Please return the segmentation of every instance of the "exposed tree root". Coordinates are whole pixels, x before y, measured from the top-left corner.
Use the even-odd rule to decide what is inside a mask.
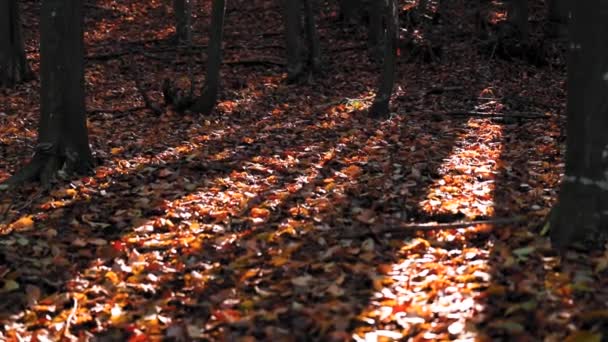
[[[6,187],[14,187],[28,182],[39,181],[43,187],[47,188],[51,185],[58,175],[67,176],[75,174],[83,174],[91,170],[93,166],[93,161],[92,156],[79,156],[74,154],[66,153],[61,154],[55,153],[49,153],[52,149],[38,146],[36,153],[30,162],[19,171],[5,181]]]
[[[378,100],[375,100],[371,106],[369,110],[369,113],[370,117],[375,118],[384,118],[388,116],[389,112],[389,100],[387,99],[382,99]]]

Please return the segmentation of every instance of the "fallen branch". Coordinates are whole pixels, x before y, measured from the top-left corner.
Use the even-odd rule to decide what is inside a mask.
[[[444,223],[428,223],[420,224],[420,223],[390,222],[385,223],[383,228],[377,229],[371,229],[374,235],[381,235],[390,234],[395,235],[410,234],[416,231],[425,231],[446,230],[467,228],[480,225],[486,225],[497,226],[518,223],[526,220],[527,216],[517,216],[510,218],[501,218],[485,220],[468,221],[464,221]],[[347,235],[347,236],[341,238],[347,238],[349,239],[358,238],[370,235],[369,231],[358,234]]]
[[[122,57],[130,54],[136,52],[141,52],[144,56],[152,58],[160,59],[165,57],[155,55],[152,53],[176,52],[180,54],[198,54],[203,50],[207,48],[207,45],[179,45],[175,46],[170,46],[150,49],[146,51],[136,48],[129,47],[125,49],[118,51],[106,53],[92,54],[85,57],[86,60],[97,61],[105,61]]]
[[[449,112],[439,112],[427,113],[436,116],[460,116],[469,117],[492,118],[505,118],[528,119],[547,119],[551,117],[551,116],[536,112],[506,112],[502,113],[488,112],[466,111],[451,111]]]
[[[239,60],[225,61],[224,64],[229,65],[244,65],[248,66],[255,65],[267,65],[284,67],[286,65],[284,61],[279,60],[265,59],[237,59]]]

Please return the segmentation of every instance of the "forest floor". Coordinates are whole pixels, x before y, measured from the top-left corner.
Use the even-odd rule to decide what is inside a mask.
[[[565,95],[565,59],[546,41],[547,62],[539,66],[501,54],[500,47],[476,39],[472,9],[476,1],[450,1],[439,24],[420,29],[418,39],[430,39],[442,52],[434,61],[402,51],[391,117],[376,121],[365,116],[380,69],[367,57],[365,32],[340,23],[331,5],[319,18],[325,72],[302,84],[286,84],[281,18],[277,2],[264,0],[230,1],[227,16],[222,91],[218,107],[211,116],[180,114],[169,108],[160,116],[145,108],[139,88],[160,104],[162,79],[171,78],[187,90],[189,68],[196,77],[196,90],[202,86],[209,3],[196,7],[194,47],[174,47],[172,17],[161,1],[87,1],[86,12],[86,77],[88,120],[91,143],[99,163],[90,176],[60,182],[47,192],[34,183],[0,195],[0,341],[70,340],[96,336],[102,341],[192,340],[341,341],[440,340],[597,341],[608,338],[608,253],[575,251],[559,256],[542,233],[544,220],[554,202],[563,170]],[[38,80],[0,92],[0,181],[8,177],[27,161],[34,147],[39,110]],[[23,1],[28,56],[38,72],[38,1]],[[433,222],[444,223],[505,218],[508,224],[429,230],[411,225]],[[532,42],[542,39],[543,4],[532,0]],[[484,1],[493,22],[504,19],[504,8]],[[540,113],[536,118],[514,118],[516,111]],[[473,112],[500,113],[492,117],[471,116]]]

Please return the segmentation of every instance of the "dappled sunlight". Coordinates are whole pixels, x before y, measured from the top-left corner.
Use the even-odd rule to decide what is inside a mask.
[[[145,200],[159,197],[151,192],[173,189],[176,184],[168,184],[160,189],[153,184],[133,189],[140,198],[132,198],[130,206],[118,210],[108,219],[116,225],[131,222],[133,228],[122,228],[126,232],[113,241],[92,237],[84,237],[70,242],[73,248],[80,248],[83,256],[98,255],[90,264],[66,282],[64,296],[40,299],[44,302],[53,300],[55,306],[51,310],[47,306],[35,305],[20,313],[15,313],[10,321],[5,322],[5,328],[18,331],[26,324],[36,321],[54,331],[64,331],[65,317],[70,316],[79,324],[91,324],[92,317],[98,326],[121,326],[129,321],[133,328],[132,333],[154,334],[161,326],[165,328],[173,324],[171,303],[178,301],[183,305],[193,305],[192,298],[184,297],[183,291],[200,293],[206,290],[206,284],[220,281],[225,266],[221,253],[252,244],[240,240],[251,235],[256,229],[262,229],[256,239],[276,243],[283,234],[292,234],[291,230],[309,225],[292,220],[278,226],[275,234],[265,225],[271,212],[287,197],[301,190],[303,186],[317,177],[316,171],[336,153],[330,151],[321,154],[319,161],[294,182],[283,186],[272,180],[272,175],[266,178],[234,170],[224,177],[216,178],[203,187],[190,189],[192,193],[172,201],[163,200],[161,206],[156,208],[165,213],[165,217],[145,218],[140,210],[150,210],[153,204]],[[238,311],[224,308],[214,311],[214,319],[204,324],[196,320],[188,321],[189,333],[195,338],[197,329],[203,331],[211,325],[222,324],[225,320],[244,319]],[[106,229],[108,225],[94,226],[98,218],[87,213],[70,224],[75,227],[85,223],[95,229]],[[277,265],[281,265],[296,248],[287,244],[286,249],[276,252],[268,251]],[[160,293],[169,283],[175,283],[174,293],[164,300],[168,293]],[[239,264],[248,259],[238,258],[227,269],[241,270]],[[256,276],[257,272],[246,271],[239,279],[243,281]],[[200,258],[202,253],[209,256],[192,265],[193,257]],[[245,305],[236,297],[233,305]],[[132,314],[134,304],[138,307],[136,317]],[[56,263],[68,262],[55,258]],[[263,158],[254,158],[258,162],[264,162]],[[65,194],[72,196],[71,192],[66,190]],[[248,305],[256,305],[250,300]]]
[[[96,1],[90,10],[93,14],[96,11],[108,12],[112,14],[106,18],[102,18],[88,26],[85,35],[85,44],[94,46],[100,43],[110,43],[124,42],[142,39],[165,39],[171,36],[174,32],[174,28],[170,26],[163,27],[149,21],[150,12],[162,11],[166,11],[163,1],[147,1],[144,3],[127,3],[110,0],[105,0],[101,1]],[[134,24],[146,23],[151,25],[149,30],[143,29],[139,31],[139,36],[134,37],[131,33],[129,36],[122,35],[125,30],[123,26],[136,25]],[[121,20],[117,22],[116,17],[120,17]]]
[[[486,230],[490,227],[479,226],[465,234],[456,234],[455,230],[440,230],[424,235],[412,233],[412,237],[402,242],[393,244],[395,262],[378,265],[373,279],[374,291],[366,308],[360,315],[360,319],[371,326],[376,326],[379,321],[395,328],[391,331],[362,328],[356,330],[356,339],[363,340],[377,336],[384,336],[398,339],[425,331],[421,338],[443,340],[455,336],[472,339],[477,337],[476,329],[468,323],[486,308],[477,299],[480,290],[485,289],[492,280],[492,265],[489,258],[491,245],[477,247],[467,246],[466,239]],[[445,157],[437,169],[437,174],[429,185],[423,198],[419,203],[421,212],[429,218],[454,217],[462,216],[471,219],[492,217],[494,213],[493,195],[495,175],[499,166],[497,160],[501,152],[501,126],[482,119],[470,119],[462,124],[461,134],[455,136],[451,153]],[[427,174],[430,165],[425,162],[411,165],[409,180],[417,186],[429,182]],[[417,140],[420,145],[430,145],[436,138],[431,135],[421,135]],[[409,192],[411,185],[402,190],[403,194]]]
[[[162,86],[166,79],[181,92],[176,97],[200,94],[204,84],[211,1],[193,2],[193,40],[190,46],[175,44],[173,1],[161,0],[145,2],[98,0],[85,3],[87,53],[85,82],[89,139],[96,163],[90,175],[56,180],[48,190],[34,183],[0,194],[0,341],[99,339],[103,341],[197,340],[248,341],[537,340],[558,341],[598,335],[606,322],[604,274],[608,268],[608,255],[567,254],[560,257],[541,233],[542,225],[535,221],[547,215],[554,202],[563,169],[563,118],[557,114],[564,99],[562,64],[544,68],[502,58],[490,50],[495,42],[480,36],[479,28],[493,37],[496,27],[480,28],[477,24],[497,25],[506,19],[506,2],[427,1],[427,13],[417,13],[418,0],[399,0],[402,20],[400,52],[389,116],[375,120],[368,116],[381,68],[368,56],[365,25],[340,22],[337,2],[321,2],[318,26],[322,56],[320,71],[291,84],[287,80],[282,8],[275,0],[228,1],[217,107],[206,116],[164,103]],[[0,93],[0,179],[5,180],[27,160],[34,147],[39,113],[38,82],[34,81]],[[35,20],[25,26],[32,65],[39,59]],[[534,2],[530,14],[531,36],[540,38],[542,2]],[[411,39],[432,49],[432,58],[418,58],[407,45]],[[39,1],[23,0],[27,19],[38,15]],[[147,93],[153,106],[142,99]]]
[[[495,212],[493,198],[496,176],[500,166],[498,162],[502,148],[502,125],[482,122],[478,119],[470,119],[465,127],[469,130],[457,139],[452,153],[437,170],[442,177],[434,181],[429,188],[426,198],[420,202],[420,208],[429,215],[462,215],[469,219],[493,217]]]

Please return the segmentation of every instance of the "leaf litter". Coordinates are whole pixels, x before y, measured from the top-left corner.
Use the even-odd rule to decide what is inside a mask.
[[[379,69],[367,60],[365,48],[348,49],[362,33],[337,23],[335,11],[323,12],[319,25],[328,71],[308,84],[287,85],[282,68],[226,64],[222,70],[224,88],[217,111],[208,118],[169,110],[157,117],[144,108],[130,70],[117,55],[131,49],[154,50],[175,60],[171,63],[134,53],[150,97],[160,103],[159,85],[164,77],[181,79],[192,56],[167,42],[173,30],[166,3],[99,0],[87,6],[87,108],[91,111],[88,122],[92,145],[101,163],[90,176],[59,183],[48,193],[32,185],[0,194],[0,338],[4,340],[82,340],[95,336],[103,340],[353,340],[361,341],[478,339],[495,340],[598,341],[606,337],[607,254],[573,251],[559,257],[539,233],[555,198],[563,168],[564,60],[552,66],[532,67],[523,61],[489,58],[474,47],[468,2],[450,2],[440,30],[466,33],[455,38],[437,37],[449,57],[440,62],[400,61],[392,117],[378,122],[364,116]],[[282,58],[281,16],[273,1],[231,1],[226,32],[226,59]],[[0,93],[0,179],[5,179],[27,160],[24,151],[34,147],[38,107],[37,80]],[[459,222],[526,215],[527,221],[497,227],[486,223],[465,228],[384,234],[395,223]],[[475,111],[480,109],[540,111],[548,116],[542,120],[516,120],[438,115],[447,111]],[[37,1],[23,1],[29,57],[37,71]],[[195,9],[195,44],[206,44],[209,6],[207,2]],[[540,2],[534,2],[532,14],[541,21]],[[203,76],[202,63],[193,64],[194,74]]]

